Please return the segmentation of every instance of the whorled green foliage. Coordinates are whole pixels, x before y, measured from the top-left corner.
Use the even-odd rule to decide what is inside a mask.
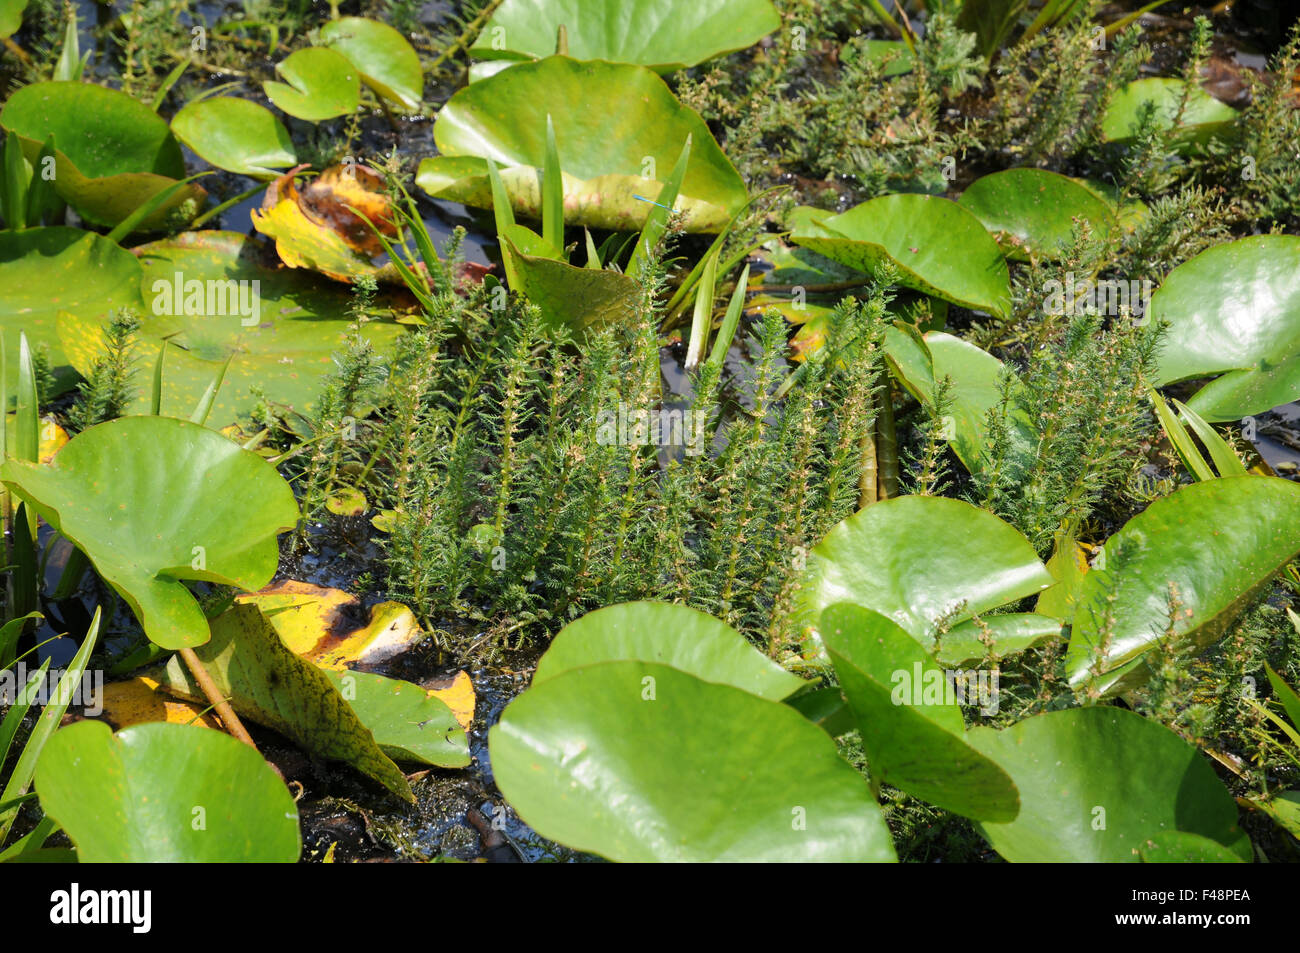
[[[239,421],[258,401],[254,388],[295,414],[310,414],[325,377],[335,370],[334,354],[345,349],[352,320],[348,312],[351,297],[339,286],[322,283],[309,274],[267,262],[257,242],[232,232],[207,231],[186,233],[136,248],[143,270],[142,289],[147,305],[138,335],[137,353],[141,366],[153,366],[160,348],[165,347],[161,413],[188,418],[210,385],[226,370],[206,422],[218,428]],[[99,325],[88,315],[62,314],[59,321],[60,342],[70,364],[85,374],[99,355]],[[394,321],[370,320],[358,332],[384,354],[405,330]],[[147,388],[139,388],[131,412],[145,412],[151,396]]]
[[[705,613],[681,605],[649,602],[632,602],[610,606],[588,613],[568,625],[558,634],[537,665],[532,685],[537,685],[574,668],[603,662],[633,660],[665,664],[704,680],[731,685],[776,702],[786,698],[806,683],[753,648],[735,629]]]
[[[841,214],[828,216],[806,213],[795,220],[791,240],[850,267],[874,274],[883,266],[890,263],[896,268],[898,283],[956,304],[1006,318],[1010,312],[1011,296],[1009,272],[1001,249],[976,216],[959,204],[940,197],[914,194],[892,194],[873,199]]]
[[[1080,586],[1065,666],[1071,685],[1111,695],[1143,683],[1150,673],[1143,655],[1166,639],[1175,639],[1184,651],[1197,653],[1222,637],[1228,626],[1286,564],[1300,552],[1300,486],[1278,478],[1244,476],[1209,480],[1183,487],[1152,504],[1106,541],[1102,561],[1086,574]]]
[[[142,416],[121,418],[87,429],[66,445],[48,465],[10,458],[0,464],[0,480],[89,558],[99,575],[128,602],[149,639],[163,648],[193,647],[209,640],[208,625],[201,608],[182,580],[206,580],[253,591],[269,583],[280,559],[276,535],[294,527],[299,513],[290,487],[269,463],[214,431],[180,419]]]
[[[256,863],[297,861],[301,848],[298,817],[292,796],[270,765],[254,749],[224,733],[200,727],[160,723],[136,725],[116,734],[104,723],[88,719],[58,730],[45,745],[34,778],[42,809],[60,825],[73,842],[80,863],[148,863],[163,862]]]
[[[54,187],[59,196],[93,224],[114,226],[162,191],[186,176],[179,144],[162,118],[127,94],[89,83],[59,81],[30,84],[16,91],[0,110],[0,126],[19,134],[27,160],[36,165],[43,143],[53,134],[55,147]],[[179,207],[186,203],[192,218],[206,192],[191,182],[138,224],[137,229],[157,228],[167,223]]]
[[[342,17],[329,21],[320,30],[321,45],[341,53],[358,71],[362,81],[380,96],[412,111],[419,108],[423,92],[423,75],[418,55],[401,33],[386,23],[359,17]]]
[[[327,47],[312,47],[298,50],[276,65],[276,70],[286,82],[268,81],[263,83],[263,90],[272,103],[288,114],[304,120],[316,122],[352,113],[360,105],[360,71],[343,54]]]
[[[171,128],[176,137],[207,162],[226,171],[262,178],[277,175],[275,170],[290,167],[297,161],[292,141],[284,126],[275,115],[258,103],[236,97],[211,97],[187,104],[172,118]]]
[[[1043,636],[1039,634],[1029,642],[1003,637],[1003,623],[1014,633],[1025,619],[1019,615],[990,615],[981,619],[993,644],[987,647],[980,641],[981,629],[957,624],[1047,588],[1054,580],[1027,540],[1011,526],[989,513],[962,501],[941,497],[906,496],[874,503],[838,524],[809,554],[796,597],[799,617],[816,632],[822,613],[834,603],[847,602],[867,608],[891,619],[927,650],[939,649],[938,658],[959,660],[991,654],[996,656],[1020,650]]]
[[[1037,714],[1001,732],[977,726],[967,734],[968,741],[1009,773],[1020,795],[1021,813],[1010,823],[977,822],[976,826],[1002,858],[1014,862],[1137,862],[1149,839],[1171,830],[1204,836],[1247,861],[1252,854],[1249,839],[1236,827],[1236,804],[1204,756],[1172,731],[1133,712],[1105,706]]]
[[[635,661],[613,661],[571,668],[530,688],[512,702],[489,735],[495,782],[521,817],[544,837],[618,861],[894,861],[888,828],[862,777],[841,759],[830,736],[789,706],[664,665]]]
[[[469,53],[485,59],[532,59],[555,53],[558,27],[565,26],[569,55],[578,59],[642,65],[663,73],[694,65],[723,54],[746,48],[780,27],[780,15],[769,0],[714,0],[708,4],[684,0],[630,0],[616,4],[601,0],[505,0],[480,32]]]
[[[1174,269],[1150,300],[1150,318],[1170,323],[1159,356],[1157,385],[1220,374],[1188,400],[1188,407],[1209,421],[1227,421],[1266,411],[1300,397],[1300,237],[1285,235],[1258,235],[1214,246]]]
[[[951,700],[945,672],[911,636],[884,615],[843,602],[822,613],[819,628],[845,696],[857,722],[871,777],[879,783],[888,783],[940,807],[968,817],[1000,822],[1014,821],[1019,809],[1019,796],[1007,773],[968,743],[961,708]]]
[[[196,654],[236,713],[280,732],[314,755],[347,763],[410,802],[415,799],[403,774],[380,745],[374,733],[340,691],[340,682],[290,650],[256,605],[236,605],[211,622],[211,639],[196,649]],[[200,703],[206,697],[181,659],[175,656],[155,675],[165,690]],[[394,708],[371,698],[363,707],[386,721]],[[398,725],[393,737],[397,748],[410,742],[411,734]],[[344,686],[357,693],[374,691],[373,682],[362,687],[358,681]],[[458,767],[465,762],[455,757]],[[445,717],[441,708],[436,717]]]
[[[106,323],[115,309],[124,308],[140,311],[143,307],[141,292],[142,271],[138,260],[129,252],[98,234],[62,226],[53,226],[15,231],[0,231],[0,327],[3,331],[9,381],[17,380],[18,331],[25,332],[33,349],[46,348],[59,390],[70,388],[77,376],[64,354],[58,334],[59,313],[67,312],[94,329]]]
[[[995,237],[1009,259],[1026,262],[1031,257],[1050,260],[1060,257],[1064,246],[1070,245],[1077,220],[1089,226],[1094,237],[1099,239],[1119,228],[1116,216],[1109,203],[1093,191],[1060,174],[1033,168],[1016,168],[993,173],[977,179],[959,197],[958,202],[973,213]]]
[[[523,63],[459,90],[440,111],[434,132],[440,156],[422,160],[416,182],[432,196],[484,208],[492,207],[487,159],[497,162],[515,213],[537,219],[542,209],[541,172],[545,163],[547,116],[551,116],[564,182],[564,206],[566,223],[624,231],[640,230],[653,206],[633,196],[656,196],[689,136],[693,145],[676,206],[686,213],[686,231],[720,231],[749,198],[743,182],[699,115],[679,102],[659,76],[644,67],[551,56],[533,63]],[[599,106],[591,101],[598,92]]]

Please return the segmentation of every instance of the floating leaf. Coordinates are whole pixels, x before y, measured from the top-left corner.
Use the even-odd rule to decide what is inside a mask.
[[[294,184],[294,176],[302,167],[298,167],[271,183],[265,193],[261,209],[251,211],[254,229],[275,240],[277,254],[288,267],[317,271],[337,281],[350,282],[359,276],[378,277],[381,270],[371,262],[371,255],[358,250],[353,243],[359,237],[354,227],[350,232],[338,218],[328,218],[328,210],[338,210],[337,197],[325,198],[325,189],[316,193],[319,204],[313,214],[308,213],[301,194]],[[351,212],[346,212],[348,217],[368,230]],[[371,231],[369,238],[378,242]]]
[[[1243,860],[1250,860],[1250,842],[1236,826],[1236,804],[1199,751],[1162,725],[1120,708],[1101,706],[1034,715],[1001,732],[977,726],[967,734],[969,742],[1007,770],[1019,791],[1022,810],[1009,825],[977,821],[976,826],[1000,855],[1011,862],[1136,862],[1146,841],[1168,830],[1202,835],[1226,847]]]
[[[219,427],[236,422],[257,404],[256,388],[281,409],[306,415],[320,394],[322,378],[336,369],[332,356],[348,347],[350,295],[340,287],[324,285],[310,274],[293,272],[264,262],[257,242],[232,232],[204,231],[144,245],[136,250],[144,269],[143,286],[152,306],[144,310],[137,348],[141,367],[153,366],[164,338],[171,335],[164,361],[161,413],[187,418],[224,365],[230,360],[207,423]],[[64,314],[60,320],[60,340],[71,364],[86,373],[94,364],[100,338],[98,322]],[[372,319],[362,325],[359,332],[383,354],[405,330],[396,323]],[[148,412],[149,394],[141,392],[128,410],[133,413]]]
[[[19,134],[27,158],[35,167],[44,142],[53,134],[55,141],[55,191],[87,220],[101,226],[116,226],[158,194],[186,176],[180,147],[164,120],[127,94],[89,83],[61,81],[33,83],[16,91],[0,111],[0,125]],[[193,219],[207,193],[194,183],[186,185],[136,227],[142,231]]]
[[[629,602],[606,607],[587,614],[566,626],[556,637],[538,663],[532,685],[537,685],[570,669],[607,661],[643,661],[668,665],[707,681],[731,685],[776,702],[807,685],[803,680],[781,668],[747,642],[735,629],[714,617],[682,605],[648,602]]]
[[[0,464],[0,479],[89,557],[99,575],[125,598],[152,643],[171,649],[202,644],[208,637],[208,624],[200,607],[181,579],[206,580],[245,589],[258,589],[271,579],[280,560],[276,535],[295,526],[299,515],[291,489],[270,464],[213,431],[173,417],[122,417],[81,432],[45,466],[12,458]]]
[[[60,729],[47,743],[38,765],[35,781],[42,809],[62,827],[76,847],[79,863],[195,862],[296,862],[301,849],[298,815],[290,792],[256,750],[225,734],[200,728],[166,724],[144,724],[113,734],[106,724],[85,721]]]
[[[1244,863],[1244,859],[1222,844],[1199,834],[1182,831],[1164,831],[1147,838],[1139,849],[1140,858],[1142,863]]]
[[[1118,229],[1118,222],[1109,204],[1093,192],[1060,174],[1033,168],[1017,168],[985,175],[971,184],[958,199],[959,204],[971,211],[995,237],[1009,259],[1027,262],[1031,256],[1048,260],[1059,259],[1071,242],[1076,223],[1087,223],[1094,237],[1101,238]]]
[[[988,512],[961,501],[941,497],[905,496],[876,503],[843,520],[810,552],[797,597],[804,620],[815,627],[823,611],[834,603],[849,602],[886,615],[928,650],[935,645],[935,626],[942,620],[950,626],[1047,588],[1054,581],[1028,541],[1012,527]]]
[[[1210,422],[1233,420],[1259,413],[1300,398],[1300,236],[1258,235],[1211,247],[1173,270],[1150,300],[1150,318],[1171,324],[1162,341],[1155,383],[1160,386],[1184,379],[1223,375],[1203,387],[1186,403],[1195,412]]]
[[[911,194],[892,194],[873,199],[841,214],[796,223],[790,240],[857,270],[875,274],[888,262],[896,266],[900,284],[963,306],[1007,318],[1011,298],[1009,273],[1001,250],[977,217],[959,204],[940,197]]]
[[[1164,130],[1173,130],[1185,87],[1183,80],[1169,78],[1145,78],[1129,83],[1114,94],[1103,118],[1101,132],[1104,141],[1131,142],[1139,127],[1139,115],[1144,103],[1154,102],[1156,126]],[[1188,93],[1187,104],[1174,141],[1183,146],[1205,142],[1213,136],[1223,137],[1229,133],[1238,114],[1236,110],[1215,99],[1198,86],[1193,86]]]
[[[33,349],[47,348],[59,392],[70,388],[78,377],[64,353],[58,334],[58,317],[61,311],[73,314],[86,327],[98,330],[118,308],[129,308],[138,312],[143,310],[141,291],[142,270],[133,255],[97,234],[63,226],[0,231],[0,325],[3,329],[7,380],[17,380],[18,332],[25,332]]]
[[[220,721],[209,712],[210,703],[188,702],[165,694],[156,680],[147,676],[139,676],[126,680],[104,685],[101,701],[102,717],[117,731],[139,724],[158,722],[185,725],[195,724],[221,731]]]
[[[555,52],[557,28],[566,27],[569,56],[582,60],[598,60],[644,66],[663,73],[695,65],[724,54],[749,47],[780,26],[780,17],[770,0],[713,0],[709,3],[682,3],[677,0],[627,0],[614,6],[603,0],[505,0],[481,31],[469,52],[484,59],[536,59]]]
[[[549,258],[524,253],[507,235],[503,243],[513,261],[520,291],[538,308],[549,325],[579,331],[628,322],[634,313],[635,304],[640,294],[640,287],[636,281],[626,275],[614,271],[583,268]]]
[[[872,779],[893,785],[935,805],[968,817],[1007,823],[1016,817],[1019,807],[1018,794],[1007,773],[966,742],[964,721],[946,674],[909,634],[883,615],[844,602],[831,607],[820,617],[819,628],[842,689],[857,722]],[[992,701],[981,699],[979,703],[996,705],[997,686],[992,687]]]
[[[360,105],[360,83],[358,70],[342,53],[323,47],[311,47],[298,50],[276,65],[276,70],[287,82],[268,81],[263,83],[263,90],[272,103],[288,114],[304,120],[316,122],[352,113]]]
[[[286,129],[276,116],[264,107],[247,99],[228,97],[212,97],[187,104],[172,118],[171,128],[176,137],[207,162],[227,171],[259,178],[278,174],[273,170],[293,166],[297,162],[292,141]]]
[[[395,240],[398,236],[395,213],[381,174],[366,165],[348,162],[328,167],[298,190],[292,179],[281,179],[278,185],[282,194],[295,200],[303,212],[314,224],[335,232],[354,250],[371,256],[380,254],[384,249],[375,229],[388,239]]]
[[[861,776],[839,757],[833,739],[794,709],[727,685],[707,682],[668,666],[623,660],[570,669],[528,689],[511,703],[490,733],[491,760],[497,785],[522,818],[543,837],[617,861],[894,861],[895,856],[886,825]]]
[[[401,33],[387,24],[374,20],[357,17],[342,17],[328,22],[319,30],[322,45],[341,53],[358,71],[363,82],[381,96],[409,110],[419,110],[423,89],[423,75],[418,55]]]
[[[0,0],[0,38],[7,38],[17,31],[21,25],[22,14],[27,4],[27,0]]]
[[[353,710],[328,674],[288,649],[256,605],[238,605],[211,622],[211,640],[194,649],[222,695],[227,698],[237,714],[278,731],[313,755],[348,763],[409,802],[415,799],[403,774],[379,746],[374,735]],[[158,677],[165,690],[196,701],[205,697],[178,656],[171,659]]]
[[[1097,676],[1093,686],[1110,695],[1141,683],[1149,674],[1141,656],[1164,641],[1170,630],[1188,651],[1199,652],[1222,636],[1227,627],[1300,549],[1300,486],[1277,478],[1244,476],[1216,479],[1185,486],[1156,501],[1107,540],[1102,560],[1082,580],[1065,667],[1071,684],[1079,688]],[[1171,598],[1177,603],[1177,615],[1171,620]]]
[[[458,91],[440,111],[434,137],[441,155],[422,161],[416,181],[433,196],[488,209],[492,204],[486,159],[497,161],[516,213],[539,220],[541,212],[540,172],[544,164],[547,115],[552,116],[564,178],[566,223],[624,231],[640,230],[652,206],[633,197],[657,195],[689,135],[693,148],[676,207],[687,213],[686,231],[719,231],[748,200],[744,183],[697,113],[678,102],[661,78],[643,67],[551,56],[536,62],[524,63]],[[600,90],[602,108],[590,106],[591,90]]]
[[[325,500],[325,509],[335,515],[353,517],[363,515],[369,507],[366,497],[360,490],[350,487],[344,487],[329,495]]]
[[[465,730],[447,704],[418,685],[376,674],[354,671],[327,671],[327,675],[367,728],[371,730],[384,753],[395,760],[414,761],[439,767],[458,768],[468,766],[470,758]]]

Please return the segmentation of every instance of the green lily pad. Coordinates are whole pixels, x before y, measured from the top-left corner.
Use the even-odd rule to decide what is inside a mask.
[[[898,283],[959,305],[1006,318],[1010,307],[1010,277],[1002,252],[978,218],[964,207],[941,197],[911,194],[892,194],[873,199],[841,214],[796,224],[790,240],[860,271],[875,273],[887,262],[897,266]]]
[[[552,117],[563,176],[566,223],[623,231],[640,230],[653,206],[633,196],[655,197],[672,169],[688,136],[693,144],[676,207],[687,213],[686,231],[719,231],[749,199],[744,183],[697,113],[678,102],[659,75],[643,67],[551,56],[535,62],[523,63],[459,90],[441,110],[433,132],[441,155],[422,161],[416,182],[432,196],[483,208],[492,207],[487,158],[497,162],[516,214],[536,219],[541,215],[540,170],[544,167],[547,115]],[[592,90],[600,90],[600,108],[592,107]]]
[[[910,635],[885,616],[855,605],[843,603],[828,608],[818,626],[849,706],[855,715],[872,777],[962,816],[1000,822],[1013,821],[1020,808],[1015,786],[1003,770],[966,742],[963,716],[944,672]],[[995,706],[997,687],[986,690],[980,704]]]
[[[1179,488],[1130,520],[1105,543],[1103,561],[1083,576],[1065,665],[1071,685],[1079,687],[1096,678],[1093,685],[1110,695],[1139,685],[1149,674],[1141,656],[1164,640],[1170,627],[1171,586],[1180,608],[1171,630],[1194,651],[1202,650],[1222,636],[1232,621],[1300,550],[1300,487],[1282,479],[1252,475],[1209,480]]]
[[[257,242],[232,232],[202,231],[144,245],[136,250],[144,272],[142,288],[149,305],[143,316],[137,348],[141,366],[151,368],[165,337],[170,335],[163,370],[162,414],[188,418],[229,357],[230,363],[206,423],[216,429],[239,421],[258,401],[253,389],[260,388],[269,400],[302,415],[310,412],[320,391],[322,378],[335,370],[333,355],[346,349],[351,297],[345,289],[320,281],[312,275],[265,263]],[[64,314],[59,321],[60,340],[70,363],[85,374],[92,365],[98,349],[99,329],[93,318]],[[359,332],[380,351],[385,353],[405,330],[395,322],[371,320]],[[147,412],[148,388],[142,388],[129,412]],[[241,308],[234,301],[241,294],[257,307]],[[190,296],[194,287],[203,289],[202,301]],[[176,274],[181,276],[181,293],[176,292]],[[222,282],[243,282],[233,290]]]
[[[23,11],[27,4],[27,0],[0,0],[0,38],[7,38],[17,31],[21,25]]]
[[[603,0],[505,0],[481,31],[469,52],[482,59],[537,59],[555,53],[558,27],[566,28],[569,55],[581,60],[600,60],[648,67],[662,73],[695,65],[724,54],[749,47],[781,25],[780,17],[770,0],[713,0],[709,3],[682,3],[677,0],[627,0],[614,5]]]
[[[1236,804],[1201,753],[1165,727],[1132,712],[1105,706],[1041,713],[1000,732],[978,726],[967,734],[969,742],[1007,770],[1020,793],[1021,811],[1009,825],[978,821],[976,827],[1002,857],[1011,862],[1136,862],[1148,840],[1169,830],[1201,835],[1223,845],[1245,861],[1250,859],[1250,840],[1236,827]]]
[[[947,333],[931,331],[921,341],[894,328],[887,332],[886,357],[895,376],[914,397],[932,411],[935,405],[935,383],[946,378],[950,381],[948,411],[952,426],[952,449],[970,473],[981,474],[989,465],[988,415],[992,411],[1000,414],[1010,436],[1011,460],[1027,464],[1032,460],[1037,444],[1037,435],[1023,403],[1013,397],[1003,413],[1001,383],[1008,370],[1001,361],[974,345]],[[1020,385],[1017,380],[1013,385],[1013,396]]]
[[[1101,132],[1104,141],[1127,142],[1132,140],[1137,129],[1139,112],[1145,102],[1155,102],[1157,127],[1167,130],[1173,129],[1185,85],[1182,80],[1170,78],[1146,78],[1131,82],[1114,94],[1102,121]],[[1176,139],[1179,144],[1185,146],[1195,143],[1202,143],[1215,136],[1222,137],[1228,135],[1239,112],[1196,87],[1191,90]]]
[[[1015,654],[1062,635],[1062,620],[1042,613],[1003,613],[969,620],[956,624],[941,636],[934,651],[935,657],[944,664],[958,666],[992,657],[1000,658]]]
[[[520,291],[540,310],[546,322],[553,327],[567,327],[574,331],[599,328],[606,325],[627,323],[632,318],[640,287],[634,279],[617,271],[579,267],[544,256],[526,254],[507,236],[503,239],[514,263]]]
[[[223,696],[227,698],[237,714],[278,731],[310,753],[323,758],[346,762],[412,803],[415,799],[403,774],[385,752],[328,673],[292,652],[255,604],[236,605],[211,622],[211,639],[194,650]],[[154,675],[167,692],[201,703],[205,697],[181,659],[176,655]],[[376,700],[370,705],[391,715],[392,707]],[[355,687],[362,688],[358,678]]]
[[[349,60],[359,73],[362,81],[379,95],[409,110],[419,109],[423,91],[423,75],[418,55],[401,33],[387,24],[374,20],[357,17],[342,17],[329,22],[320,29],[321,44],[340,53]]]
[[[1117,229],[1119,224],[1109,204],[1092,191],[1064,176],[1040,169],[1015,168],[984,176],[972,183],[958,199],[959,204],[971,211],[995,237],[1009,259],[1027,262],[1031,256],[1054,261],[1071,242],[1075,219],[1087,222],[1098,239]]]
[[[261,105],[241,98],[215,97],[188,104],[172,118],[171,128],[176,137],[207,162],[227,171],[259,178],[277,175],[275,170],[293,166],[297,161],[292,141],[284,126],[275,115]]]
[[[11,458],[0,464],[0,479],[89,557],[99,575],[127,600],[149,639],[166,650],[198,645],[208,639],[208,625],[200,606],[181,580],[205,580],[254,591],[271,581],[280,559],[276,535],[295,526],[299,513],[290,487],[269,463],[217,433],[187,421],[162,417],[125,417],[89,428],[76,436],[46,465]]]
[[[228,735],[202,727],[160,723],[137,725],[115,734],[102,722],[87,719],[59,730],[46,743],[37,766],[35,784],[43,811],[57,821],[73,842],[80,863],[146,863],[163,862],[254,863],[298,861],[301,848],[298,815],[292,796],[276,773],[257,751]]]
[[[566,626],[556,637],[538,663],[533,681],[534,686],[573,668],[602,662],[635,660],[668,665],[706,681],[727,684],[777,702],[808,684],[785,670],[750,645],[738,631],[714,617],[682,605],[648,602],[631,602],[606,607],[587,614]]]
[[[1162,342],[1155,384],[1159,386],[1185,379],[1222,375],[1199,390],[1186,404],[1196,413],[1211,422],[1240,419],[1300,398],[1300,236],[1258,235],[1211,247],[1173,270],[1151,298],[1150,317],[1171,324]]]
[[[313,47],[298,50],[276,65],[276,70],[287,82],[268,81],[263,83],[263,90],[271,102],[287,114],[309,121],[316,122],[352,113],[360,104],[360,72],[341,52],[324,47]]]
[[[1147,838],[1138,850],[1142,863],[1244,863],[1244,859],[1222,844],[1202,835],[1183,831],[1165,831]]]
[[[411,761],[445,768],[461,768],[470,763],[467,738],[464,730],[447,704],[413,683],[365,672],[324,670],[326,674],[361,721],[372,733],[383,752],[394,760]]]
[[[797,598],[802,617],[815,628],[823,611],[835,603],[850,602],[889,617],[927,650],[934,647],[936,625],[943,620],[950,626],[1045,589],[1054,581],[1028,541],[1017,530],[991,514],[962,501],[942,497],[906,496],[875,503],[837,524],[810,553]]]
[[[895,861],[888,830],[863,778],[839,757],[833,739],[794,709],[728,685],[707,682],[666,665],[618,660],[571,669],[530,688],[511,703],[489,735],[491,758],[496,784],[526,823],[546,838],[617,861]]]
[[[7,380],[17,381],[18,332],[25,332],[33,349],[46,346],[59,392],[69,389],[78,377],[64,354],[57,331],[59,313],[67,311],[89,326],[97,328],[106,323],[117,308],[130,308],[138,312],[144,310],[140,287],[142,270],[132,254],[98,234],[62,226],[0,232],[0,326],[4,334]]]
[[[180,147],[164,120],[127,94],[89,83],[60,81],[33,83],[16,91],[0,110],[0,126],[18,133],[27,160],[35,165],[44,142],[53,134],[55,141],[55,191],[89,222],[104,226],[115,226],[159,193],[186,176]],[[138,225],[137,230],[149,230],[193,218],[207,192],[191,182]]]

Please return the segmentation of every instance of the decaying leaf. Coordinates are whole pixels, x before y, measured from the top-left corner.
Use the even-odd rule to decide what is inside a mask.
[[[384,182],[381,174],[366,166],[354,162],[329,167],[295,194],[298,205],[309,220],[322,228],[335,232],[354,250],[372,256],[380,254],[384,249],[368,223],[352,209],[358,210],[390,239],[395,239],[397,234],[391,202],[383,190]]]
[[[158,680],[145,676],[141,676],[124,681],[111,683],[104,686],[101,704],[103,717],[116,731],[138,724],[152,722],[164,722],[183,725],[196,724],[220,730],[221,724],[215,716],[205,713],[209,706],[172,697],[161,691]]]

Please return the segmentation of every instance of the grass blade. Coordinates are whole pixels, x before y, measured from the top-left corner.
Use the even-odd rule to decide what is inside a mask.
[[[542,196],[542,234],[544,239],[554,247],[562,251],[564,247],[564,215],[562,174],[552,119],[548,112],[547,119],[546,144],[541,188]]]
[[[208,386],[191,416],[191,422],[201,425],[205,425],[217,395],[223,383],[228,368],[233,359],[233,351],[226,359],[216,377]]]
[[[676,163],[651,208],[629,261],[626,273],[636,278],[641,261],[657,245],[666,229],[669,217],[677,199],[688,166],[692,140],[688,134]]]
[[[14,739],[20,726],[43,683],[45,675],[51,663],[48,657],[35,672],[31,674],[23,688],[18,693],[0,725],[0,765],[6,762]],[[7,802],[0,813],[16,805]]]
[[[684,368],[689,372],[698,365],[706,345],[711,323],[713,301],[716,289],[716,274],[719,254],[715,251],[706,260],[703,273],[700,280],[695,301],[689,344]]]
[[[210,172],[201,172],[177,182],[158,193],[138,208],[105,236],[111,241],[117,243],[133,232],[140,223],[164,204],[181,189],[199,178],[214,174]]]
[[[61,215],[65,205],[53,187],[55,147],[52,133],[42,147],[34,167],[27,198],[27,223],[29,227],[40,225],[48,218],[52,221]],[[51,174],[45,175],[47,168]]]
[[[1190,427],[1207,450],[1214,465],[1221,477],[1246,475],[1248,471],[1227,443],[1210,424],[1175,398],[1173,403],[1182,418]]]
[[[742,312],[747,288],[750,266],[746,264],[737,283],[707,363],[720,369],[735,335]]]
[[[3,168],[0,180],[0,213],[8,229],[21,229],[26,225],[28,212],[27,203],[29,184],[29,175],[19,139],[16,133],[10,130],[3,146]]]
[[[1215,479],[1215,474],[1200,452],[1186,429],[1170,409],[1162,397],[1153,389],[1150,395],[1158,417],[1172,444],[1185,465],[1197,481]]]
[[[585,241],[587,256],[585,267],[592,269],[599,270],[603,267],[601,261],[600,254],[588,229],[584,227]]]

